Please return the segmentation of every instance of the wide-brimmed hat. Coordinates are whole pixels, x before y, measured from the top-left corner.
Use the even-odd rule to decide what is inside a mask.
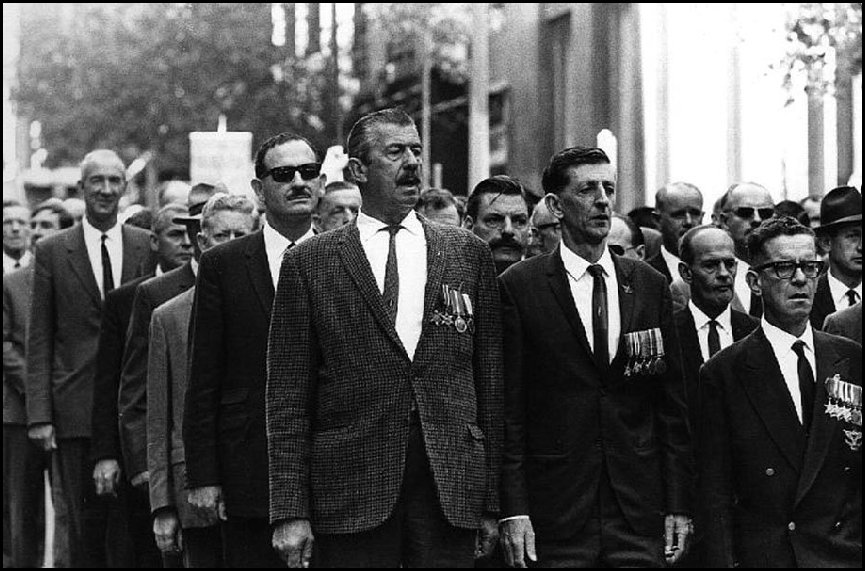
[[[207,183],[198,183],[192,187],[189,193],[187,202],[188,214],[172,218],[175,223],[183,224],[195,222],[200,222],[203,208],[206,203],[218,190],[215,186]]]
[[[843,224],[862,222],[862,195],[855,187],[843,186],[832,190],[823,197],[820,207],[820,226],[815,229],[821,231],[836,227]]]

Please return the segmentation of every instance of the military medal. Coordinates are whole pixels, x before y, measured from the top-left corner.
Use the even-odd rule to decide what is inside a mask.
[[[462,294],[458,291],[452,291],[454,298],[455,315],[454,322],[454,327],[458,333],[464,333],[467,329],[467,324],[463,316],[465,312],[463,307],[464,301]]]

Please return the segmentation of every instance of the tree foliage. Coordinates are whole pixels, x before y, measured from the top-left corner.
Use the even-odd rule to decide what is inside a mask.
[[[319,145],[325,143],[322,115],[327,79],[316,60],[297,59],[271,43],[270,4],[210,3],[102,4],[24,5],[21,21],[21,53],[18,84],[13,93],[21,115],[42,123],[43,146],[48,152],[47,167],[78,162],[87,151],[101,146],[119,150],[128,162],[146,150],[154,153],[159,170],[188,177],[189,131],[215,131],[219,114],[225,114],[231,131],[252,131],[255,145],[283,130],[297,131]]]

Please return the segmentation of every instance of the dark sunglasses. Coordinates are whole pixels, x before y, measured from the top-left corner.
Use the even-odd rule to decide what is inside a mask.
[[[292,181],[295,177],[295,173],[299,172],[303,180],[309,181],[314,179],[320,175],[321,167],[321,163],[309,163],[296,166],[282,166],[271,169],[262,175],[261,179],[271,176],[275,182],[283,183]]]
[[[793,277],[797,269],[801,269],[806,278],[814,278],[818,276],[823,268],[824,262],[820,260],[802,261],[798,262],[788,261],[783,261],[769,262],[753,268],[757,271],[761,271],[771,268],[775,274],[780,279],[789,279]]]
[[[770,207],[762,208],[744,207],[740,207],[732,210],[738,217],[749,220],[753,218],[755,211],[760,215],[761,219],[766,219],[771,218],[774,214],[774,208]]]

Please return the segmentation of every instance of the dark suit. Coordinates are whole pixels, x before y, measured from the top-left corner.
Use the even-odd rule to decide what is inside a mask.
[[[812,327],[818,330],[822,330],[826,317],[836,310],[829,284],[828,272],[820,276],[818,280],[813,302],[810,318]]]
[[[862,341],[862,302],[860,301],[854,306],[840,310],[828,316],[824,322],[824,330],[825,332],[845,337],[854,341],[861,345]]]
[[[674,278],[678,277],[678,272],[675,276],[671,275],[670,271],[665,258],[662,252],[659,252],[657,256],[647,261],[648,264],[662,274],[666,278],[668,285],[675,280]]]
[[[151,314],[155,308],[190,288],[195,284],[195,276],[189,262],[160,276],[145,281],[136,289],[123,356],[122,372],[118,397],[120,439],[126,476],[130,479],[147,470],[147,459],[146,408],[147,368]]]
[[[421,219],[426,241],[427,267],[422,329],[413,359],[409,358],[389,316],[361,242],[356,223],[326,232],[294,248],[283,262],[279,291],[274,306],[268,351],[267,426],[270,458],[271,522],[308,517],[316,534],[332,537],[377,530],[390,518],[401,496],[404,469],[409,470],[410,433],[418,433],[418,417],[433,487],[440,504],[436,518],[458,532],[478,528],[483,511],[498,513],[497,487],[501,437],[501,359],[499,308],[494,265],[487,245],[466,230],[430,224]],[[462,289],[471,299],[475,315],[475,330],[458,333],[453,326],[432,324],[434,310],[443,310],[442,285]],[[409,413],[415,400],[418,414]]]
[[[265,423],[266,348],[274,290],[265,250],[263,233],[260,231],[213,248],[202,255],[195,294],[190,372],[184,408],[183,436],[187,473],[187,487],[221,486],[229,518],[224,536],[227,565],[285,566],[271,547],[270,529],[267,520],[268,494],[268,462]]]
[[[102,305],[101,294],[85,247],[83,226],[79,225],[38,241],[35,250],[35,268],[27,361],[27,413],[29,426],[50,422],[54,427],[58,448],[53,455],[58,468],[54,473],[65,496],[69,523],[70,566],[105,565],[103,539],[91,531],[101,524],[91,507],[97,504],[92,478],[90,451],[94,381]],[[149,272],[153,266],[149,232],[122,225],[122,265],[119,282],[124,283]]]
[[[862,567],[861,520],[862,499],[861,448],[852,449],[845,441],[845,429],[857,429],[861,440],[861,428],[826,415],[827,395],[824,382],[838,373],[843,381],[862,386],[861,347],[850,341],[814,330],[816,392],[810,436],[806,436],[770,345],[761,327],[744,339],[719,353],[704,366],[701,373],[701,412],[705,424],[713,429],[702,431],[699,446],[701,473],[701,495],[706,507],[702,524],[706,533],[706,547],[709,566],[776,567]]]
[[[686,401],[688,405],[691,428],[695,435],[699,424],[699,407],[698,403],[699,389],[699,371],[704,362],[694,319],[689,307],[685,306],[681,309],[677,309],[674,314],[677,333],[681,349],[686,390]],[[734,342],[743,338],[755,329],[761,322],[745,313],[732,309],[731,314],[732,335]]]
[[[559,249],[513,266],[499,278],[502,293],[505,367],[505,448],[502,475],[502,517],[529,515],[544,558],[544,546],[569,539],[582,530],[590,518],[596,519],[602,492],[620,507],[620,513],[637,535],[652,538],[652,561],[663,564],[663,545],[653,543],[663,536],[664,514],[690,514],[693,472],[681,361],[674,328],[670,291],[665,280],[646,264],[613,255],[618,287],[622,339],[615,357],[606,370],[596,362],[571,292]],[[625,334],[659,327],[664,340],[666,372],[623,376],[627,364]]]
[[[182,439],[182,422],[187,382],[188,353],[187,348],[190,321],[193,304],[194,289],[190,289],[173,298],[154,310],[151,321],[147,387],[147,459],[148,463],[150,508],[154,514],[161,510],[170,510],[176,514],[183,530],[182,547],[189,566],[199,568],[221,567],[222,551],[217,522],[205,518],[187,502],[185,457]]]
[[[32,445],[27,438],[26,429],[25,388],[26,366],[25,350],[26,330],[29,317],[33,269],[32,265],[5,275],[3,279],[3,472],[4,532],[9,532],[11,541],[10,554],[12,567],[41,567],[39,544],[44,538],[44,493],[43,472],[48,466],[49,456]]]

